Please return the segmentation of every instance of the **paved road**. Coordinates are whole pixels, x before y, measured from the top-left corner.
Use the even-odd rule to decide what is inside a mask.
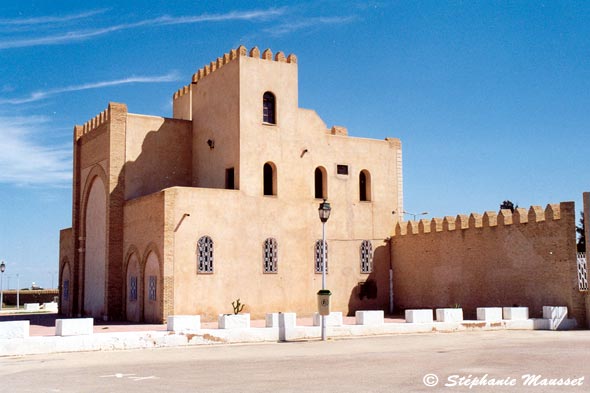
[[[0,391],[7,392],[296,392],[505,392],[590,392],[590,331],[549,332],[545,331],[498,331],[488,332],[438,333],[350,339],[324,342],[308,342],[175,348],[135,351],[77,353],[0,358]],[[476,385],[470,389],[461,383],[474,383],[473,377],[486,378],[487,383],[502,381],[509,386],[495,387]],[[542,386],[546,378],[560,378],[582,386]],[[437,387],[426,387],[423,381],[425,374],[435,374],[439,380]],[[536,386],[523,386],[523,374],[539,375]],[[429,376],[427,382],[435,381],[435,377]],[[461,377],[473,379],[460,381]]]

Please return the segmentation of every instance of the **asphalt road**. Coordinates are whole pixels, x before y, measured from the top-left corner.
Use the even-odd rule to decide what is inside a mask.
[[[76,353],[0,358],[0,392],[6,392],[248,392],[523,392],[590,392],[590,331],[551,332],[547,331],[489,331],[485,332],[439,333],[307,342],[242,345],[223,345],[131,351]],[[545,385],[558,382],[561,386]],[[437,382],[436,387],[425,386]]]

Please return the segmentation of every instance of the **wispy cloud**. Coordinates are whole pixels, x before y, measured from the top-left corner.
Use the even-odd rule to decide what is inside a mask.
[[[0,104],[7,104],[16,105],[34,102],[56,95],[65,93],[106,87],[126,84],[141,83],[149,83],[170,82],[179,80],[179,76],[175,73],[169,73],[169,74],[157,76],[134,76],[121,79],[106,81],[102,81],[51,89],[33,92],[29,96],[20,98],[0,98]]]
[[[305,29],[310,29],[320,27],[327,25],[336,25],[349,23],[355,20],[356,16],[334,16],[332,17],[311,17],[293,21],[270,28],[264,29],[264,32],[275,36],[279,36],[288,34]]]
[[[79,19],[83,19],[92,16],[103,13],[107,11],[107,9],[100,9],[98,10],[93,10],[80,13],[61,16],[45,16],[26,18],[0,19],[0,26],[4,26],[8,25],[11,26],[34,25],[56,23],[60,23],[67,22]]]
[[[64,186],[71,182],[71,147],[67,145],[47,146],[42,143],[40,135],[48,128],[48,119],[37,116],[24,117],[0,115],[0,154],[2,158],[0,162],[0,183],[23,185]]]
[[[253,21],[263,21],[278,17],[286,12],[286,7],[281,8],[272,8],[265,10],[235,11],[219,14],[205,14],[193,16],[187,16],[175,17],[166,15],[155,18],[129,23],[115,25],[92,29],[75,30],[41,37],[13,38],[0,41],[0,49],[18,48],[48,45],[55,45],[79,42],[118,31],[150,26],[178,25],[183,24],[192,24],[208,22],[220,22],[236,20]]]

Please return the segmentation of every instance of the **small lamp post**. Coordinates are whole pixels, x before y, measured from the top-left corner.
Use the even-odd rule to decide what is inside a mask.
[[[417,216],[420,216],[429,214],[429,213],[425,211],[426,212],[416,213],[412,213],[404,211],[402,211],[403,214],[410,215],[413,217],[413,221],[416,221]]]
[[[324,199],[322,203],[320,203],[318,210],[319,217],[322,223],[322,293],[326,290],[326,250],[325,229],[325,225],[328,220],[330,216],[331,210],[330,204]],[[326,322],[325,315],[321,315],[321,336],[323,341],[327,340],[326,339]]]
[[[0,311],[2,310],[3,302],[3,290],[2,286],[3,280],[3,273],[5,272],[6,266],[6,265],[4,261],[3,260],[0,264]]]

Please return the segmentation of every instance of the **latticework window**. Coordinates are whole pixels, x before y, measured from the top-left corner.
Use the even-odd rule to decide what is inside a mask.
[[[69,300],[69,280],[64,280],[63,285],[63,299],[65,300]]]
[[[213,243],[212,239],[208,236],[202,236],[198,241],[197,253],[198,255],[198,273],[214,273],[214,264],[213,266],[214,258],[214,250]]]
[[[372,248],[372,244],[369,240],[364,240],[361,244],[360,249],[360,253],[361,273],[372,273],[373,252]]]
[[[588,291],[588,278],[587,259],[585,253],[578,253],[577,256],[578,277],[579,291]]]
[[[149,276],[148,293],[148,299],[151,301],[156,301],[157,297],[157,277],[155,276]]]
[[[276,239],[272,238],[267,238],[264,243],[264,273],[277,273],[278,269],[277,263],[278,261],[278,245]]]
[[[322,273],[322,267],[323,249],[322,245],[326,246],[325,247],[325,270],[327,274],[329,272],[328,265],[328,247],[327,242],[323,242],[322,240],[318,240],[315,244],[315,272],[318,273]]]
[[[129,288],[129,300],[132,301],[137,301],[138,297],[138,289],[137,282],[138,284],[137,276],[132,276],[130,277]]]

